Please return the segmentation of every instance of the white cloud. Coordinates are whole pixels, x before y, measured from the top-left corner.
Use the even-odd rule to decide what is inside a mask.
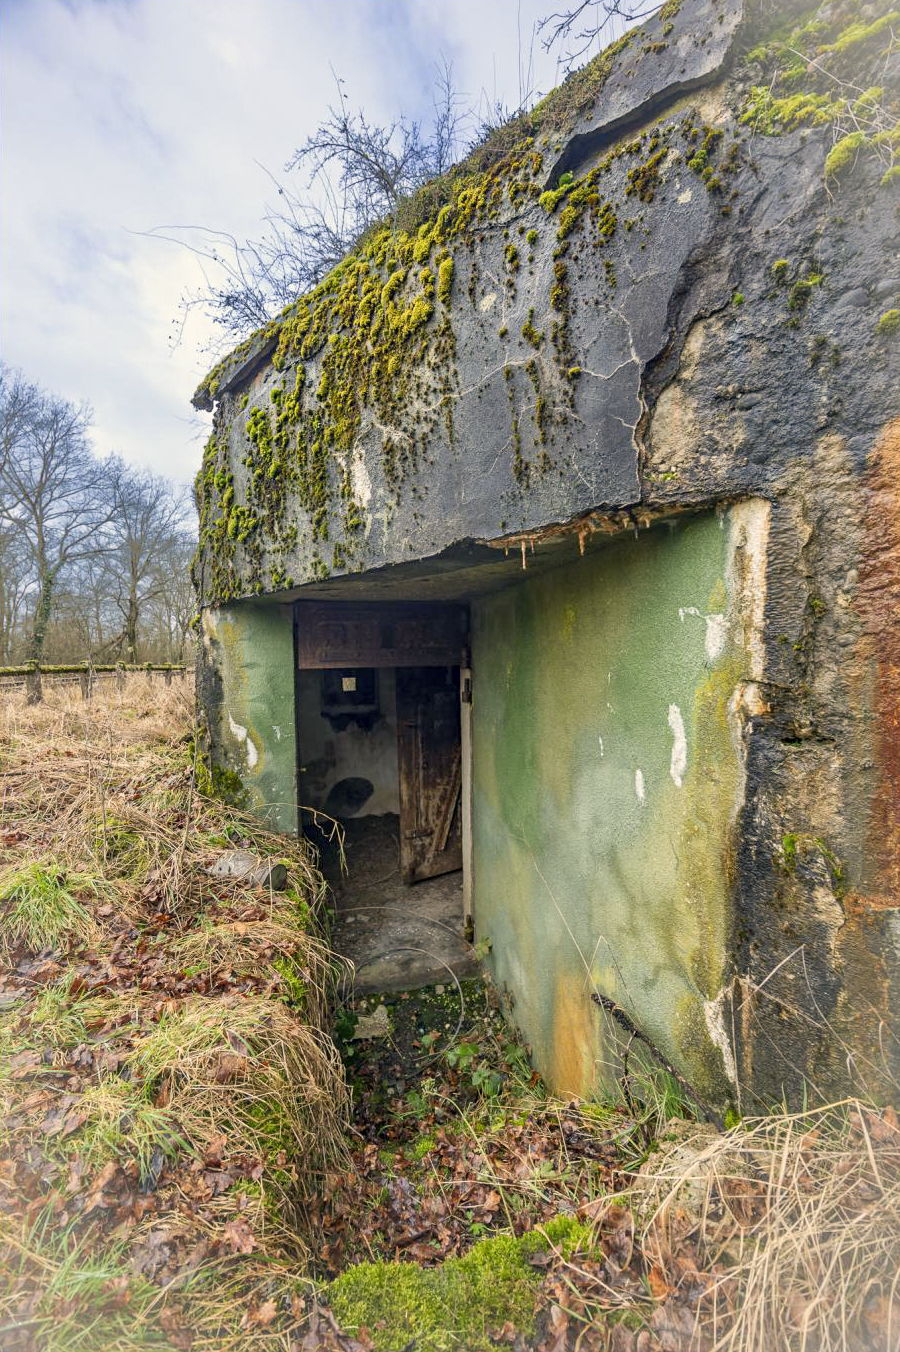
[[[94,405],[96,446],[181,479],[191,478],[199,462],[205,422],[191,413],[190,394],[209,363],[197,349],[206,332],[198,320],[180,346],[170,347],[180,297],[200,281],[197,262],[187,251],[140,234],[156,226],[204,224],[241,237],[256,235],[272,185],[257,161],[278,174],[334,97],[332,67],[343,76],[352,106],[363,106],[372,119],[429,111],[433,65],[442,51],[453,63],[459,89],[515,104],[519,86],[518,14],[526,52],[534,22],[549,6],[540,0],[454,0],[440,5],[422,0],[155,0],[9,0],[4,15],[2,292],[4,358],[53,391]],[[555,82],[553,62],[536,46],[536,84],[545,89]]]

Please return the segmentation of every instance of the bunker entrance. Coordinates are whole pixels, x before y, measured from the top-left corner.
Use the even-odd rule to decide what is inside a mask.
[[[335,945],[355,962],[358,989],[395,989],[472,973],[475,963],[465,937],[464,861],[467,843],[468,768],[463,755],[469,613],[463,605],[411,603],[300,602],[295,606],[297,721],[300,800],[304,808],[304,831],[320,850],[337,909]]]

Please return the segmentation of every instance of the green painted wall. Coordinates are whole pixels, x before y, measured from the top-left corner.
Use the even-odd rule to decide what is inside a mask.
[[[475,922],[478,939],[490,939],[493,974],[513,999],[513,1017],[532,1046],[535,1063],[556,1090],[587,1093],[614,1069],[602,1012],[589,998],[596,989],[615,999],[693,1081],[721,1101],[728,1098],[731,1055],[721,997],[730,927],[730,854],[735,817],[743,792],[740,709],[744,682],[754,679],[754,615],[761,607],[766,507],[752,502],[721,516],[692,518],[618,543],[473,605],[473,753]]]
[[[213,765],[237,773],[246,791],[251,809],[278,830],[294,834],[298,830],[294,696],[294,658],[292,608],[288,605],[240,603],[203,612],[202,639],[208,664],[218,671],[221,681],[221,701],[214,715],[216,726],[211,728]]]

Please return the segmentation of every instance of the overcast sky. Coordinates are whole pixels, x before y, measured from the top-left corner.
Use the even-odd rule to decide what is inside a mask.
[[[2,358],[53,392],[94,406],[95,447],[177,478],[190,479],[198,466],[207,420],[192,413],[189,396],[211,361],[203,352],[209,333],[198,315],[176,344],[180,297],[200,282],[197,262],[187,250],[142,236],[154,227],[192,224],[220,228],[242,239],[259,234],[264,208],[276,195],[260,164],[278,175],[335,95],[331,66],[343,77],[350,102],[376,120],[428,112],[435,62],[442,54],[453,63],[456,84],[468,96],[518,102],[521,31],[526,56],[536,20],[555,7],[551,0],[94,0],[4,0],[0,44],[3,138],[0,154]],[[555,63],[535,41],[533,84],[542,93],[558,81]]]

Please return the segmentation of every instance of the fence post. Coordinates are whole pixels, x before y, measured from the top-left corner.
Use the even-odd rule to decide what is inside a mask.
[[[168,667],[164,673],[164,680],[166,686],[171,686],[172,680],[172,674],[171,667]]]
[[[90,680],[89,673],[86,671],[79,674],[79,680],[82,700],[87,701],[90,697]]]
[[[30,663],[25,679],[26,697],[26,704],[30,706],[38,704],[42,701],[42,686],[40,665],[36,663]]]
[[[115,677],[117,686],[120,690],[125,686],[125,671],[123,662],[119,662],[116,667]]]

